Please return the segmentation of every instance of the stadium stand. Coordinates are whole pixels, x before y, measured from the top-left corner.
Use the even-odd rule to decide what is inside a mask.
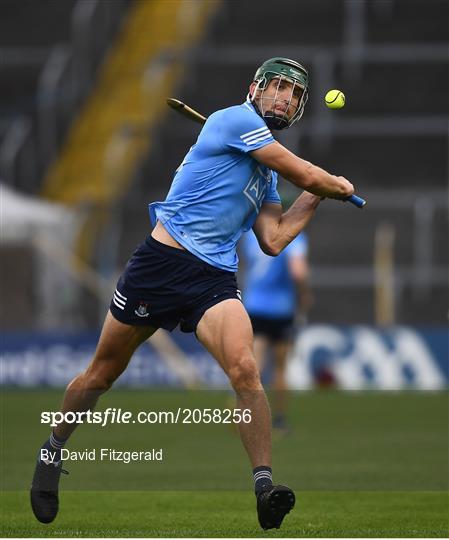
[[[41,191],[46,169],[61,147],[71,123],[96,79],[96,73],[129,5],[131,0],[116,0],[109,2],[94,0],[42,0],[38,2],[31,0],[4,0],[1,4],[0,29],[0,72],[2,83],[0,87],[0,180],[15,190],[16,198],[20,201],[20,194],[37,194]],[[2,260],[2,292],[6,308],[1,311],[0,324],[3,329],[40,329],[58,326],[78,327],[97,323],[97,317],[89,318],[93,303],[76,282],[71,281],[67,273],[37,250],[34,241],[42,226],[33,221],[33,214],[26,205],[21,210],[27,212],[19,230],[28,222],[26,234],[8,234],[13,223],[4,223],[0,256]],[[8,197],[2,185],[2,220],[9,219]],[[59,243],[69,249],[70,245],[61,233],[62,229],[53,222],[55,237],[59,229]],[[70,266],[71,255],[68,251],[65,257],[55,257],[61,266]],[[38,207],[39,200],[23,198],[27,201]],[[55,288],[57,282],[60,294],[50,293],[51,287]],[[70,315],[76,311],[80,312],[81,318]],[[73,295],[80,295],[80,305]],[[94,308],[99,301],[95,298]]]
[[[255,67],[266,58],[280,54],[299,59],[310,69],[312,88],[309,103],[299,129],[278,135],[280,140],[300,155],[352,180],[370,205],[363,211],[327,200],[309,229],[316,303],[311,320],[335,323],[373,323],[375,310],[375,274],[373,264],[376,236],[382,224],[389,224],[394,234],[396,323],[445,324],[447,313],[447,189],[448,107],[448,3],[444,0],[424,0],[304,0],[294,3],[289,0],[277,0],[275,9],[268,1],[241,0],[209,3],[217,8],[201,38],[179,48],[167,39],[155,53],[149,49],[141,58],[138,78],[134,78],[134,88],[147,88],[167,65],[183,64],[183,77],[171,81],[172,94],[206,114],[243,100]],[[47,166],[55,156],[62,158],[68,147],[60,144],[74,134],[82,104],[95,95],[97,78],[107,51],[117,45],[123,20],[137,4],[131,0],[109,2],[64,0],[27,3],[28,15],[41,22],[32,31],[23,24],[13,1],[4,0],[7,17],[0,20],[0,45],[7,61],[1,64],[9,82],[0,90],[2,117],[0,124],[0,174],[10,185],[33,194],[41,191]],[[126,183],[107,209],[111,217],[101,236],[108,239],[109,260],[102,251],[91,261],[111,275],[118,270],[149,228],[146,202],[164,197],[176,168],[201,128],[169,110],[149,123],[147,114],[128,114],[126,106],[118,106],[114,122],[110,121],[102,142],[124,138],[143,147],[117,169]],[[93,176],[109,179],[102,167],[104,146],[89,149],[97,161],[79,159],[74,178]],[[328,111],[322,103],[324,92],[334,86],[345,90],[348,105],[341,111]],[[92,202],[99,194],[98,185],[82,196],[71,194],[66,200]],[[119,96],[129,82],[124,75],[112,94]],[[147,37],[135,43],[136,50],[127,52],[134,59]],[[103,94],[97,114],[106,111],[107,96]],[[52,92],[43,93],[43,82],[53,81]],[[152,94],[162,108],[165,95]],[[178,18],[187,23],[186,10]],[[95,246],[94,230],[90,230],[91,242]],[[108,23],[97,26],[102,16]],[[142,148],[148,153],[142,160]]]
[[[96,79],[96,73],[129,5],[131,0],[115,0],[111,2],[103,2],[96,0],[44,0],[37,2],[30,0],[23,0],[19,3],[12,0],[3,0],[1,6],[0,29],[0,65],[2,81],[0,92],[1,113],[0,130],[0,176],[10,185],[28,193],[39,193],[47,167],[57,154],[65,137],[67,130]]]

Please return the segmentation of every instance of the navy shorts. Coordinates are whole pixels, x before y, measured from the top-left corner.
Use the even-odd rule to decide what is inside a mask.
[[[219,269],[208,264],[187,251],[162,244],[150,236],[136,250],[128,262],[122,275],[119,279],[110,306],[110,311],[116,319],[125,324],[158,327],[171,331],[179,324],[182,332],[195,332],[198,323],[207,309],[226,299],[241,299],[234,273]]]
[[[266,337],[273,342],[286,341],[292,340],[294,333],[294,317],[278,318],[274,319],[250,314],[251,324],[252,322],[253,332],[255,336],[260,335]]]

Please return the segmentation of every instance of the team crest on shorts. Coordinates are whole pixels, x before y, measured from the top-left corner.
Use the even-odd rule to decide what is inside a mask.
[[[143,318],[149,316],[149,314],[147,310],[148,308],[148,303],[147,303],[140,301],[138,308],[133,312],[138,316]]]

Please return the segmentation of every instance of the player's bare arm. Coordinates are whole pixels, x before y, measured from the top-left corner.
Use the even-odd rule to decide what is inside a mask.
[[[278,142],[274,142],[250,153],[255,159],[264,165],[277,172],[296,186],[306,190],[321,197],[338,198],[343,198],[352,195],[354,191],[353,185],[345,178],[341,176],[335,176],[305,160],[298,157]]]
[[[276,256],[303,230],[312,217],[321,199],[319,196],[307,192],[303,192],[292,205],[287,212],[283,213],[281,204],[267,203],[263,204],[253,227],[254,232],[261,248],[267,255]]]

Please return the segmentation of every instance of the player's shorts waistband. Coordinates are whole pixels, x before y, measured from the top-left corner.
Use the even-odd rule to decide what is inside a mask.
[[[183,257],[187,258],[191,260],[196,260],[202,263],[202,261],[192,254],[186,250],[175,247],[162,243],[155,239],[150,235],[148,235],[145,241],[145,243],[158,251],[161,252],[172,255],[179,255]]]
[[[213,270],[219,273],[235,275],[233,274],[235,273],[224,270],[218,268],[204,261],[193,254],[187,250],[178,248],[162,243],[155,239],[149,234],[145,241],[146,244],[160,253],[164,253],[172,257],[172,256],[179,257],[185,260],[188,260],[206,268]]]

